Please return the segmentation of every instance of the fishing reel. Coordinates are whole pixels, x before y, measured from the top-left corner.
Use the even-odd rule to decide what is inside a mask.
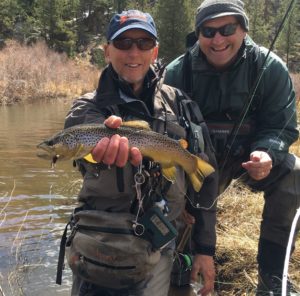
[[[193,261],[193,257],[189,254],[180,253],[176,252],[174,259],[171,275],[171,284],[175,286],[180,287],[190,285],[190,275],[192,268]]]

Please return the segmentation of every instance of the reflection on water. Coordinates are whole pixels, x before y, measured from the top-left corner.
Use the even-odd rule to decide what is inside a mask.
[[[0,107],[0,295],[10,296],[27,295],[33,296],[38,295],[70,295],[70,271],[66,269],[63,275],[63,285],[59,286],[55,284],[57,258],[61,234],[74,205],[80,182],[80,175],[70,162],[60,163],[53,170],[48,162],[36,157],[36,145],[63,127],[63,121],[71,102],[56,100],[20,106]]]

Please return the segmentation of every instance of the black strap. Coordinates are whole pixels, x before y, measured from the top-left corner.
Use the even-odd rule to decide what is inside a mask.
[[[191,99],[187,93],[182,91],[183,90],[176,89],[177,96],[178,100],[178,105],[179,111],[181,116],[185,116],[186,119],[195,123],[198,124],[204,121],[204,119],[201,112],[197,102]]]
[[[64,267],[64,263],[65,249],[67,238],[67,234],[68,226],[70,225],[70,221],[65,227],[61,240],[59,254],[58,262],[57,267],[56,284],[61,285],[62,281],[62,274]]]
[[[192,68],[191,55],[189,50],[187,50],[184,56],[183,60],[183,64],[182,69],[183,69],[182,74],[183,86],[183,90],[190,96],[192,96],[193,85],[192,80]]]
[[[124,192],[125,185],[124,184],[124,172],[123,168],[119,167],[116,167],[116,171],[117,187],[119,192]]]
[[[134,116],[147,121],[152,123],[155,119],[156,120],[158,119],[150,115],[145,112],[141,112],[136,110],[136,108],[132,107],[130,104],[126,103],[127,104],[122,104],[122,109],[125,110]]]

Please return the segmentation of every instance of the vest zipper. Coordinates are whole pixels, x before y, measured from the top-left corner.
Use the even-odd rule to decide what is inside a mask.
[[[101,263],[89,258],[82,255],[79,256],[79,260],[83,265],[86,262],[91,263],[91,264],[104,267],[116,270],[123,270],[134,269],[137,267],[133,266],[114,266],[107,264]]]

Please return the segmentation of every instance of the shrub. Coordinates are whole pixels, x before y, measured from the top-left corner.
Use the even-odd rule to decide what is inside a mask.
[[[74,97],[86,92],[95,89],[99,75],[99,70],[95,67],[77,60],[71,60],[64,54],[55,52],[49,49],[44,42],[38,42],[30,46],[22,45],[14,41],[9,41],[7,45],[0,53],[0,104],[10,104],[15,102],[32,100],[44,98],[67,97]]]

